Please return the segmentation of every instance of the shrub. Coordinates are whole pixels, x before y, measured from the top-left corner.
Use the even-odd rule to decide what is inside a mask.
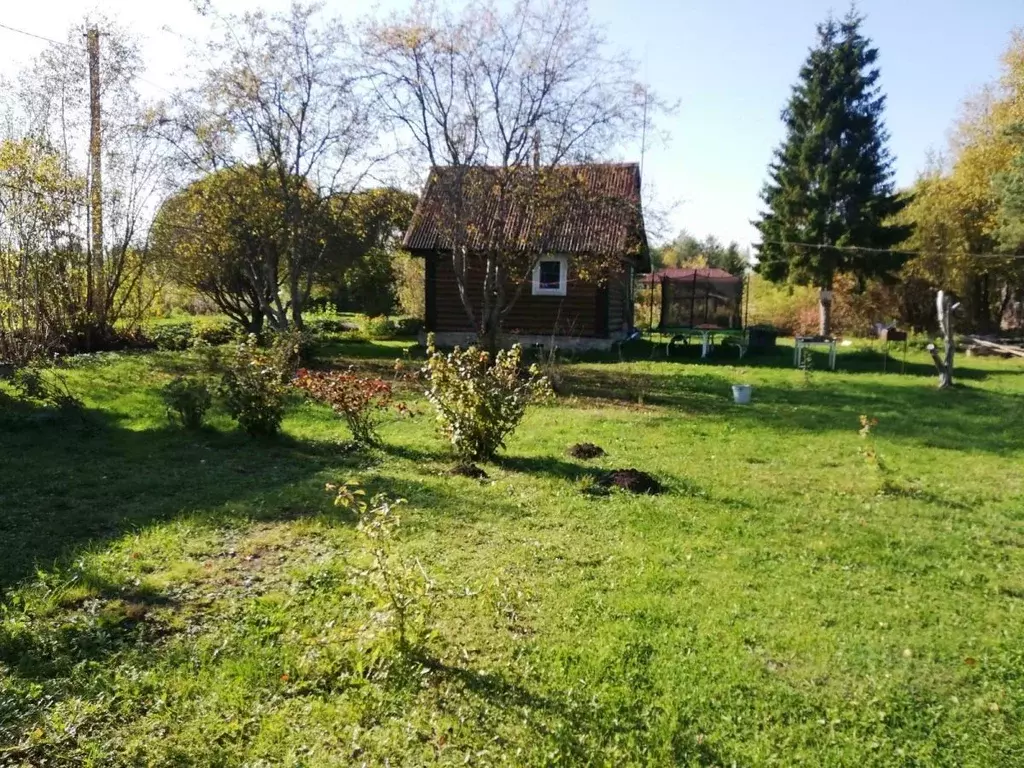
[[[236,326],[223,320],[207,318],[193,322],[192,335],[192,341],[201,340],[208,344],[216,346],[229,343],[237,339],[240,331],[240,326]]]
[[[475,461],[490,459],[504,444],[504,439],[518,427],[529,404],[551,395],[550,384],[535,365],[524,371],[522,365],[522,350],[518,345],[509,350],[500,351],[492,362],[488,353],[474,347],[463,350],[458,348],[449,353],[438,352],[431,343],[423,373],[430,385],[426,395],[436,411],[441,430],[461,458]]]
[[[424,324],[423,320],[418,317],[401,317],[396,324],[396,335],[400,336],[415,337],[423,330]]]
[[[362,378],[350,372],[315,372],[299,370],[293,384],[316,400],[330,405],[335,412],[346,420],[355,442],[365,445],[374,445],[380,443],[377,429],[392,401],[392,389],[390,384],[378,378]]]
[[[212,345],[221,345],[231,342],[237,337],[238,329],[229,322],[214,318],[203,318],[156,324],[148,330],[149,341],[159,350],[172,351],[183,351],[191,347],[198,339]]]
[[[314,341],[306,331],[291,330],[277,333],[271,337],[269,357],[282,376],[282,383],[287,383],[301,365],[311,362],[314,357]]]
[[[421,650],[436,634],[433,619],[439,592],[418,559],[411,560],[402,556],[397,545],[401,526],[399,510],[406,500],[377,495],[367,502],[364,491],[357,486],[327,484],[327,490],[335,494],[335,504],[358,514],[357,530],[363,535],[371,561],[370,568],[353,570],[355,584],[369,588],[374,600],[382,610],[373,611],[374,620],[391,629],[397,641],[398,651],[402,654]]]
[[[267,436],[277,434],[282,420],[287,393],[286,380],[291,377],[285,361],[290,351],[286,344],[275,345],[269,349],[261,349],[254,334],[238,344],[221,380],[220,390],[230,414],[245,432],[254,436]]]
[[[360,330],[363,335],[370,339],[386,339],[394,337],[397,334],[398,328],[394,320],[388,317],[382,316],[375,317],[362,317],[360,320]]]
[[[193,328],[190,320],[171,323],[162,323],[151,328],[148,333],[151,341],[157,349],[169,351],[182,351],[189,348],[192,341]]]
[[[179,376],[174,379],[165,386],[162,391],[162,398],[166,406],[168,419],[173,422],[177,420],[184,427],[190,429],[197,429],[201,427],[206,413],[211,406],[212,400],[211,394],[206,384],[198,379]]]
[[[321,299],[314,303],[315,311],[307,313],[304,318],[304,324],[305,330],[314,335],[335,334],[342,333],[352,330],[351,321],[347,320],[338,310],[336,306],[325,300]]]
[[[82,402],[71,390],[65,377],[60,371],[53,369],[46,371],[34,364],[14,371],[11,382],[16,392],[22,399],[35,402],[62,411],[80,411],[84,406]]]
[[[352,329],[345,321],[338,317],[324,316],[309,317],[304,320],[306,330],[311,334],[317,336],[329,334],[340,334]]]

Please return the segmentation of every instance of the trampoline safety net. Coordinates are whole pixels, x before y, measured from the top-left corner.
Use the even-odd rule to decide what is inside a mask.
[[[743,280],[722,270],[714,269],[687,269],[683,270],[666,270],[649,276],[652,284],[661,286],[661,304],[660,327],[664,329],[710,327],[737,329],[742,327],[742,308]]]

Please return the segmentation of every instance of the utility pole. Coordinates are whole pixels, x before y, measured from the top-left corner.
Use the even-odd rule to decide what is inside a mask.
[[[90,87],[90,142],[89,146],[91,175],[90,192],[90,208],[91,250],[89,264],[87,305],[93,322],[101,326],[106,320],[100,316],[106,303],[102,293],[105,289],[105,282],[103,278],[103,216],[100,82],[100,33],[97,27],[90,27],[87,32],[87,45]]]

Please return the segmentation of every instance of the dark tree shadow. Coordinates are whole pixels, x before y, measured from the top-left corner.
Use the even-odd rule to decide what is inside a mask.
[[[606,472],[599,468],[549,456],[512,456],[500,456],[497,460],[497,465],[506,470],[517,473],[548,476],[557,479],[572,481],[586,480],[595,481],[601,477]]]
[[[484,700],[490,705],[522,713],[522,723],[535,733],[535,738],[557,747],[560,758],[574,765],[590,765],[601,762],[602,743],[624,734],[640,741],[650,731],[651,724],[643,707],[616,706],[610,707],[590,701],[581,706],[569,706],[569,697],[544,695],[530,689],[527,681],[519,681],[504,673],[494,672],[483,674],[471,669],[447,663],[429,654],[419,653],[413,659],[441,680],[459,687],[470,696]],[[672,740],[672,760],[679,764],[724,765],[725,761],[711,746],[700,742],[694,733],[685,733],[681,723]],[[630,683],[641,688],[651,687],[644,672],[630,676]],[[559,722],[569,727],[554,727]]]
[[[152,620],[152,609],[176,609],[181,601],[161,591],[134,585],[118,585],[86,572],[78,582],[91,588],[89,596],[67,607],[79,608],[88,603],[92,607],[72,621],[61,622],[48,627],[41,632],[18,632],[0,626],[0,660],[21,678],[43,682],[48,679],[67,676],[73,667],[85,661],[101,661],[121,649],[142,643],[153,645],[171,631],[165,624]]]
[[[0,432],[0,534],[5,554],[0,560],[0,589],[72,555],[82,546],[110,539],[152,523],[199,512],[229,519],[240,508],[243,514],[282,519],[322,512],[330,504],[320,485],[306,482],[316,473],[329,468],[357,468],[363,459],[341,454],[334,444],[305,442],[283,435],[269,440],[254,440],[241,433],[210,430],[191,432],[171,427],[141,431],[126,428],[107,413],[89,410],[85,426],[68,419],[42,420],[32,428]]]

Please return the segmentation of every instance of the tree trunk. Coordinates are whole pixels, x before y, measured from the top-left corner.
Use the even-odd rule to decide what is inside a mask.
[[[953,387],[953,371],[955,348],[955,341],[952,323],[952,313],[960,304],[953,304],[952,298],[943,291],[939,291],[936,303],[939,323],[944,339],[944,359],[939,356],[938,350],[935,344],[929,344],[928,349],[939,374],[939,389],[945,389]]]
[[[823,288],[819,292],[819,316],[820,320],[819,327],[819,334],[824,337],[828,337],[831,332],[832,304],[832,290]]]
[[[495,256],[489,255],[486,260],[480,322],[480,344],[488,353],[493,364],[499,348],[499,338],[501,327],[500,321],[502,309],[501,297],[502,293],[499,289],[499,283],[503,278]]]
[[[264,313],[258,309],[255,309],[252,317],[246,328],[247,334],[261,334],[263,329],[265,317]]]
[[[298,331],[303,331],[303,320],[302,315],[304,300],[301,289],[299,277],[297,271],[293,270],[290,279],[290,303],[291,317],[294,328]]]

